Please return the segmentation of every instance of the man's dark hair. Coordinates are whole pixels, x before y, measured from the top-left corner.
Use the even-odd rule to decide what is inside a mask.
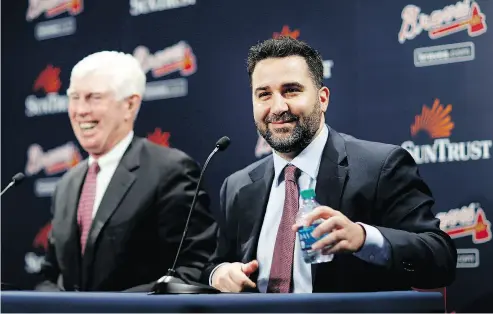
[[[250,48],[247,60],[247,68],[250,80],[254,69],[258,62],[268,58],[281,58],[291,56],[300,56],[304,58],[308,66],[310,74],[315,85],[320,89],[323,85],[323,67],[322,58],[317,51],[306,43],[292,38],[290,37],[282,36],[276,39],[268,39]]]

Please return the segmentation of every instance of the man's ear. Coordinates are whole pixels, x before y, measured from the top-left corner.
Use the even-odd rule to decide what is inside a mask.
[[[323,87],[319,89],[319,96],[318,94],[320,105],[321,103],[321,111],[325,113],[327,109],[329,102],[330,94],[330,90],[325,86],[323,86]]]
[[[141,97],[138,95],[133,95],[126,98],[125,104],[127,107],[127,112],[125,116],[125,120],[133,119],[135,118],[140,108],[141,102]]]

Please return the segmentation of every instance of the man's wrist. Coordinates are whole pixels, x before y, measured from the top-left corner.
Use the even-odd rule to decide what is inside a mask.
[[[359,252],[363,248],[366,241],[366,230],[364,226],[360,223],[357,222],[356,224],[359,226],[362,231],[363,234],[361,243],[359,247],[355,252]]]
[[[214,286],[213,283],[213,276],[216,271],[222,266],[227,264],[231,264],[229,262],[225,262],[223,263],[222,263],[218,265],[212,270],[210,275],[209,278],[209,286]]]

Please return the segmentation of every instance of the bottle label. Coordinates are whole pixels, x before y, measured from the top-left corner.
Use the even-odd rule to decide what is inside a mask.
[[[313,230],[321,223],[316,223],[318,224],[314,224],[307,227],[302,227],[298,229],[298,232],[302,251],[303,250],[311,250],[312,245],[320,239],[324,237],[325,235],[322,236],[318,238],[313,237],[312,234]]]

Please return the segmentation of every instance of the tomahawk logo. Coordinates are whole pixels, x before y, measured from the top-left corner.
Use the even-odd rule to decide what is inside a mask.
[[[464,0],[451,5],[447,6],[442,9],[433,11],[430,15],[421,12],[420,8],[414,5],[407,5],[403,10],[401,15],[402,19],[402,23],[400,31],[398,35],[398,41],[402,44],[407,40],[412,40],[423,31],[427,31],[430,38],[435,39],[443,37],[460,31],[467,30],[469,36],[474,37],[485,33],[487,29],[486,18],[482,12],[478,3],[471,0]]]
[[[476,244],[484,243],[490,241],[492,237],[491,228],[491,224],[487,219],[481,204],[476,202],[473,202],[468,205],[460,208],[452,209],[447,212],[442,212],[437,214],[436,217],[440,219],[440,228],[447,233],[450,237],[454,239],[468,236],[472,236],[472,242]]]

